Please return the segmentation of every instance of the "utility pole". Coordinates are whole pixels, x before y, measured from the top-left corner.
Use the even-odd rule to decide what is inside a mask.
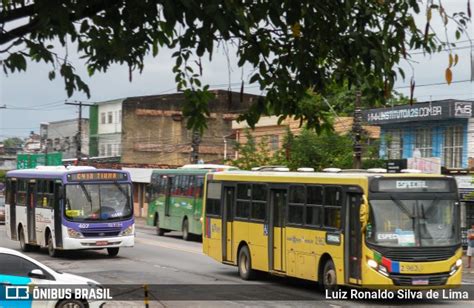
[[[201,137],[198,131],[194,130],[192,136],[191,151],[191,155],[190,159],[191,163],[196,164],[198,163],[199,159],[199,145],[201,141]]]
[[[81,102],[83,101],[67,102],[66,100],[65,104],[68,105],[72,105],[77,106],[79,107],[78,120],[78,131],[76,141],[76,149],[77,163],[79,164],[82,155],[82,151],[81,147],[82,143],[82,107],[88,106],[86,107],[94,106],[94,104],[89,104]]]
[[[361,140],[362,128],[361,124],[362,120],[361,105],[361,92],[357,90],[356,95],[355,107],[352,130],[354,139],[353,150],[353,169],[361,169],[362,165],[362,153]]]

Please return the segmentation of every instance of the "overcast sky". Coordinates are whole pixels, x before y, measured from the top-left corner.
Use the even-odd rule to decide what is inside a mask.
[[[0,106],[7,105],[8,109],[0,109],[0,140],[12,136],[27,136],[30,131],[38,132],[40,123],[45,122],[77,118],[77,107],[64,105],[64,101],[67,97],[62,79],[58,78],[52,81],[47,78],[51,66],[29,62],[27,72],[11,74],[7,76],[0,72]],[[88,77],[82,61],[71,55],[72,62],[76,67],[78,73],[89,86],[91,91],[91,99],[80,93],[76,94],[68,100],[81,100],[87,102],[94,102],[124,97],[170,93],[175,92],[174,75],[172,69],[171,51],[162,49],[157,58],[147,57],[143,73],[134,72],[131,84],[128,79],[128,68],[117,65],[112,66],[107,72]],[[453,85],[430,85],[444,82],[444,72],[448,64],[448,53],[444,52],[427,57],[422,54],[415,54],[412,59],[416,61],[413,71],[406,63],[401,63],[408,77],[404,82],[401,78],[396,85],[397,91],[407,95],[410,76],[414,73],[416,84],[415,96],[418,101],[436,100],[448,98],[463,99],[474,99],[474,88],[471,79],[471,54],[470,44],[464,36],[453,53],[459,54],[459,63],[453,69]],[[229,81],[227,58],[221,48],[213,57],[212,63],[207,61],[203,63],[203,81],[213,88],[227,89]],[[238,68],[235,56],[231,55],[230,63],[231,67],[230,81],[234,90],[239,91],[242,74],[245,81],[249,81],[250,67]],[[443,2],[447,12],[466,11],[466,0],[451,0]],[[256,84],[246,87],[245,92],[262,94]],[[434,29],[442,29],[438,14],[433,14]],[[425,23],[426,17],[420,15],[416,20],[421,23]],[[473,39],[472,26],[468,33]],[[88,115],[87,107],[82,114]],[[454,32],[450,31],[450,38]]]

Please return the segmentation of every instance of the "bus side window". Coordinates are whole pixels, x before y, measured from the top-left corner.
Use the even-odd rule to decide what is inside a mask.
[[[36,189],[36,207],[43,207],[43,198],[45,181],[43,180],[37,180]]]
[[[202,198],[203,194],[204,177],[202,176],[197,176],[196,186],[195,189],[194,193],[196,198]]]
[[[19,179],[18,182],[18,190],[16,196],[17,204],[19,205],[26,206],[26,184],[25,180],[21,179]]]
[[[194,196],[195,177],[195,176],[190,175],[189,177],[187,193],[186,194],[187,196],[192,197]]]
[[[341,228],[341,217],[342,195],[341,188],[333,186],[327,186],[324,190],[324,226],[332,228],[337,228],[337,229]]]

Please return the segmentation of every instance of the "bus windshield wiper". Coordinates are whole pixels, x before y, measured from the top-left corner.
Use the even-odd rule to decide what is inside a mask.
[[[91,205],[92,208],[92,200],[90,195],[83,182],[81,182],[79,183],[81,188],[83,192],[86,197],[87,200]]]
[[[409,217],[410,217],[413,221],[416,217],[409,212],[409,211],[400,200],[396,199],[392,196],[390,196],[391,200]]]
[[[124,188],[116,181],[113,182],[115,185],[119,190],[127,199],[128,201],[128,195]]]

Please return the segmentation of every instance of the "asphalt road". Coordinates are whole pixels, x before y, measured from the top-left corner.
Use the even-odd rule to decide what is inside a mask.
[[[103,284],[124,284],[124,294],[129,290],[137,289],[141,297],[143,284],[150,284],[150,307],[210,307],[234,306],[287,307],[318,306],[327,307],[376,306],[386,305],[388,301],[357,301],[326,299],[325,294],[317,290],[315,284],[292,279],[264,276],[257,281],[248,282],[240,279],[237,272],[237,268],[221,264],[202,254],[200,242],[184,242],[177,233],[158,238],[151,229],[137,229],[135,247],[121,250],[116,258],[109,258],[105,250],[93,251],[71,251],[58,258],[50,258],[45,249],[26,254],[56,270],[81,275],[98,281]],[[0,226],[0,246],[19,250],[19,243],[6,238],[4,226]],[[138,300],[133,302],[125,302],[119,301],[110,303],[107,307],[143,307],[143,300]],[[438,304],[445,306],[449,302],[434,302],[393,301],[389,303],[397,305],[404,304],[420,306]],[[167,285],[168,297],[164,300],[152,300],[159,297],[155,284]],[[205,297],[213,293],[220,301],[210,301]],[[463,305],[471,306],[472,302],[456,302],[457,306]],[[197,294],[204,295],[204,300],[198,297],[192,298]],[[175,294],[174,300],[168,300],[171,294]],[[120,300],[120,296],[113,298]]]

